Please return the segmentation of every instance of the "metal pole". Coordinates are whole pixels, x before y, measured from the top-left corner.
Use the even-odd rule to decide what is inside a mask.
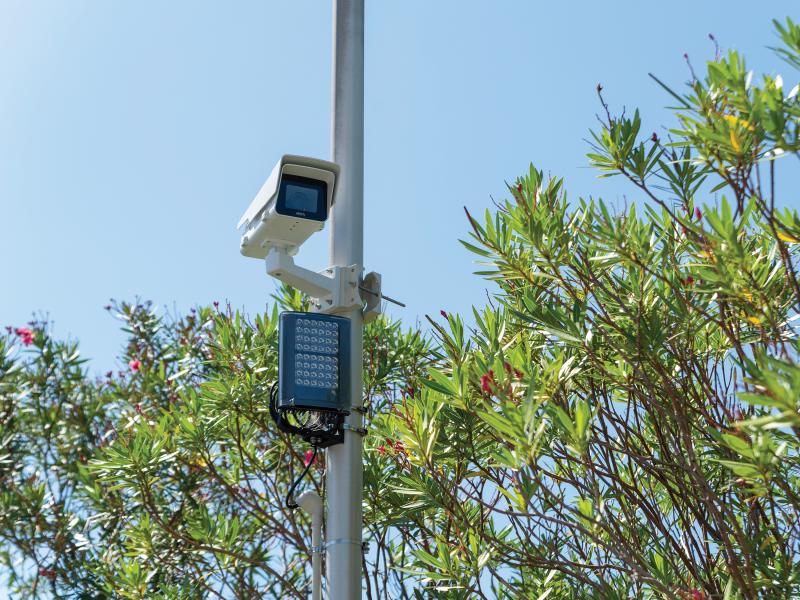
[[[341,166],[336,199],[331,216],[330,243],[330,266],[358,265],[359,270],[363,268],[363,201],[364,111],[364,0],[333,0],[332,153],[332,160]],[[362,437],[353,430],[362,427],[362,389],[363,322],[361,310],[355,310],[345,315],[351,319],[351,413],[347,420],[351,428],[345,431],[344,443],[328,448],[326,488],[327,505],[326,544],[329,600],[355,600],[361,598],[362,489],[363,485]]]

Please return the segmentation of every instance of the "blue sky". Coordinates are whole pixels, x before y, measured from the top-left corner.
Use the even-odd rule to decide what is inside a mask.
[[[102,307],[110,299],[148,298],[170,310],[186,311],[194,305],[227,300],[253,314],[263,309],[274,286],[258,261],[239,256],[236,223],[281,153],[329,156],[331,10],[329,1],[187,2],[15,1],[0,1],[0,253],[3,267],[0,300],[0,325],[20,325],[35,311],[47,312],[58,336],[77,338],[96,372],[113,367],[124,336]],[[372,1],[367,3],[366,44],[365,267],[382,272],[385,292],[409,305],[390,311],[410,324],[442,309],[463,312],[485,301],[485,283],[473,275],[473,259],[456,241],[468,233],[462,205],[478,213],[504,195],[504,186],[532,163],[565,179],[571,197],[594,195],[614,201],[636,193],[615,180],[599,180],[587,166],[585,140],[599,110],[594,87],[601,81],[613,109],[640,107],[649,129],[670,124],[667,95],[646,76],[649,70],[678,87],[688,76],[682,56],[687,51],[697,67],[713,56],[712,31],[723,46],[741,49],[757,71],[782,72],[789,88],[797,77],[765,48],[776,42],[769,20],[789,14],[795,3],[625,2],[449,1]],[[307,242],[297,262],[318,270],[327,265],[327,231]]]

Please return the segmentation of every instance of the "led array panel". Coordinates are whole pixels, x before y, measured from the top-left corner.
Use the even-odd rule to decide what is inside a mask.
[[[279,369],[277,410],[341,411],[349,407],[350,381],[350,320],[339,316],[287,311],[280,314],[279,337]]]
[[[295,378],[296,384],[311,387],[329,389],[338,387],[338,372],[339,328],[337,323],[325,321],[314,321],[307,319],[298,319],[295,331]]]
[[[307,319],[298,319],[295,332],[295,351],[310,352],[333,355],[338,354],[339,344],[339,333],[338,324],[334,322],[320,321],[314,321]]]
[[[296,381],[298,384],[313,387],[330,388],[334,388],[338,386],[338,360],[336,356],[327,356],[301,353],[295,356],[295,365]]]

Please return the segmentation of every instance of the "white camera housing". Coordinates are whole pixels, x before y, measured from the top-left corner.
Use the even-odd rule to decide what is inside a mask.
[[[335,198],[335,187],[340,168],[336,163],[314,158],[295,155],[284,155],[275,166],[270,175],[240,220],[237,228],[243,230],[239,251],[245,256],[264,259],[273,247],[294,256],[302,243],[315,232],[322,230]]]

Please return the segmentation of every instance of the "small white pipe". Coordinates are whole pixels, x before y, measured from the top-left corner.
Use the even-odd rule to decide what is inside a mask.
[[[322,550],[321,546],[323,509],[322,499],[315,491],[306,491],[297,498],[296,502],[298,506],[311,516],[312,522],[311,556],[312,562],[312,600],[322,600],[321,587],[321,554]]]

